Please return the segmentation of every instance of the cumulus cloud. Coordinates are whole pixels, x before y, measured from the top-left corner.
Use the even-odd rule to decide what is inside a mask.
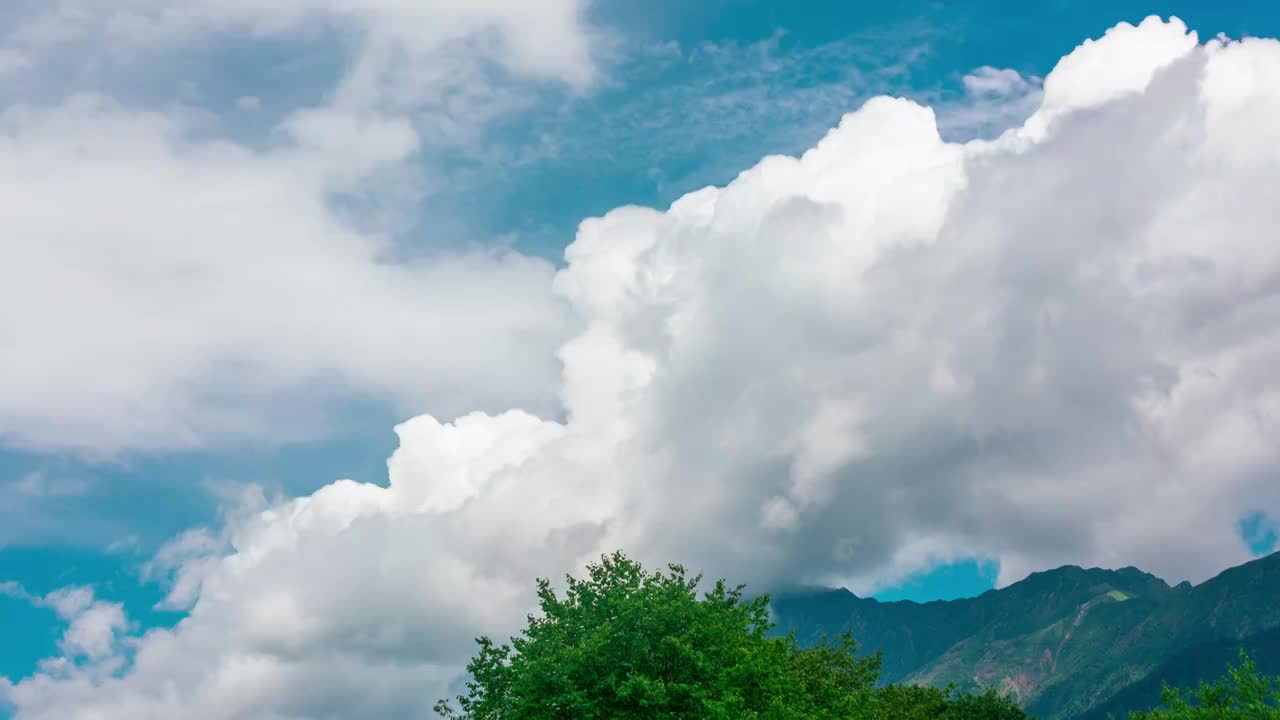
[[[369,403],[450,417],[474,409],[497,410],[514,405],[554,414],[555,348],[572,331],[564,305],[548,292],[554,268],[547,262],[500,250],[472,249],[414,212],[414,204],[430,191],[432,152],[474,140],[485,120],[512,108],[516,80],[547,81],[578,89],[593,81],[593,35],[576,0],[542,3],[364,0],[251,3],[223,0],[181,5],[154,0],[102,3],[59,0],[6,7],[0,61],[13,80],[21,57],[40,70],[0,89],[0,280],[0,443],[31,450],[74,450],[91,454],[192,448],[235,441],[280,442],[313,436],[342,403]],[[111,86],[137,68],[164,63],[182,44],[225,37],[292,37],[318,32],[336,35],[335,47],[352,47],[324,100],[283,114],[266,138],[228,136],[204,108],[160,107],[110,94]]]
[[[649,562],[678,561],[763,588],[781,582],[840,581],[861,592],[951,559],[997,559],[1001,585],[1056,564],[1139,565],[1172,580],[1198,580],[1250,556],[1236,528],[1243,512],[1280,513],[1275,435],[1280,406],[1280,258],[1273,191],[1280,177],[1280,42],[1265,39],[1199,44],[1180,22],[1148,20],[1080,46],[1045,78],[1043,103],[1025,124],[991,141],[944,143],[931,109],[888,97],[867,102],[801,157],[768,157],[724,187],[697,190],[663,211],[628,206],[583,223],[552,286],[585,329],[561,346],[563,420],[519,410],[442,421],[422,415],[402,424],[386,487],[341,480],[310,495],[248,513],[214,535],[189,536],[164,556],[178,576],[173,603],[192,608],[181,624],[138,637],[130,666],[112,677],[40,673],[7,689],[19,719],[417,717],[458,673],[475,634],[512,632],[530,606],[532,577],[558,575],[618,546]]]

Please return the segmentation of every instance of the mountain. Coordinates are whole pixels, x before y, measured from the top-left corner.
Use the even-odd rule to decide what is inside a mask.
[[[1150,707],[1160,695],[1162,681],[1176,687],[1194,687],[1200,680],[1212,680],[1221,676],[1227,663],[1237,664],[1240,650],[1246,651],[1260,669],[1273,675],[1280,674],[1280,627],[1241,639],[1222,639],[1203,642],[1180,651],[1142,679],[1126,687],[1080,716],[1080,720],[1106,720],[1110,717],[1125,718],[1130,710]]]
[[[1280,552],[1230,569],[1195,587],[1185,583],[1174,586],[1135,568],[1108,570],[1067,566],[1034,574],[1015,584],[968,599],[919,603],[908,601],[884,602],[858,597],[846,590],[813,590],[778,594],[771,603],[779,633],[793,630],[802,644],[816,643],[822,636],[850,631],[866,651],[884,651],[883,682],[907,682],[943,686],[953,682],[961,691],[990,687],[1014,694],[1027,709],[1042,720],[1101,720],[1110,711],[1123,718],[1129,709],[1149,707],[1158,702],[1161,678],[1182,686],[1218,677],[1243,646],[1266,673],[1280,674]]]

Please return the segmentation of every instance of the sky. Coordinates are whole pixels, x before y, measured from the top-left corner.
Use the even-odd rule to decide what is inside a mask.
[[[509,635],[531,607],[534,577],[559,577],[616,548],[656,566],[673,561],[762,589],[815,582],[895,601],[968,597],[1057,565],[1138,566],[1171,582],[1197,581],[1276,548],[1280,503],[1275,436],[1280,420],[1280,218],[1269,189],[1280,183],[1280,14],[1269,2],[944,3],[556,0],[284,0],[280,2],[16,0],[0,9],[0,494],[0,718],[58,719],[419,717],[459,679],[476,634]]]

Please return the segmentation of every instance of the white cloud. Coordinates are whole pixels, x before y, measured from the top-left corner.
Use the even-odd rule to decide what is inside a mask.
[[[180,121],[125,109],[103,98],[78,98],[52,110],[12,110],[0,117],[0,192],[9,211],[1,221],[5,260],[0,269],[0,332],[16,350],[0,356],[0,438],[25,447],[98,451],[191,447],[228,440],[288,440],[323,428],[325,399],[371,397],[407,408],[435,405],[448,416],[478,401],[489,408],[511,403],[553,408],[546,386],[556,375],[549,354],[566,327],[564,313],[546,290],[553,269],[545,262],[499,252],[445,253],[411,262],[386,259],[387,241],[353,226],[324,198],[411,152],[414,133],[402,124],[344,118],[298,131],[300,145],[263,153],[225,142],[194,141]]]
[[[514,74],[536,78],[565,79],[580,86],[592,81],[596,73],[591,55],[600,38],[586,31],[583,0],[554,0],[536,5],[508,0],[437,0],[427,3],[410,0],[282,0],[271,4],[236,0],[213,0],[175,5],[165,0],[123,0],[109,4],[87,3],[80,0],[20,0],[7,10],[6,44],[14,52],[47,53],[68,47],[92,48],[103,57],[125,62],[141,51],[165,50],[211,32],[248,32],[260,37],[274,37],[301,32],[335,32],[355,37],[359,61],[377,65],[378,74],[391,72],[391,55],[399,55],[400,72],[423,76],[441,70],[421,66],[423,61],[438,55],[442,47],[475,51]],[[377,79],[364,74],[363,80]]]
[[[88,592],[86,602],[75,604],[69,613],[64,609],[66,599],[58,598],[52,603],[62,617],[71,620],[59,643],[59,649],[69,658],[82,657],[91,661],[109,657],[115,648],[118,633],[127,626],[122,604],[93,600],[92,592]]]
[[[1157,73],[1192,50],[1198,41],[1195,33],[1187,33],[1183,23],[1165,23],[1153,15],[1137,26],[1121,23],[1107,31],[1103,38],[1087,41],[1061,60],[1044,83],[1044,95],[1041,108],[1027,123],[1027,131],[1036,134],[1043,133],[1045,126],[1060,114],[1088,109],[1146,89]],[[1127,42],[1140,35],[1141,41]]]
[[[1003,97],[1024,94],[1030,89],[1031,83],[1015,70],[1005,68],[1001,69],[988,66],[982,66],[966,76],[962,79],[963,84],[968,92],[974,95],[989,95]]]
[[[2,595],[21,600],[30,601],[32,597],[25,590],[22,585],[15,581],[4,581],[0,583],[0,595]]]
[[[122,604],[97,600],[92,586],[71,586],[58,589],[41,596],[30,593],[18,583],[10,581],[0,583],[0,594],[27,602],[34,606],[51,609],[62,620],[69,623],[57,645],[64,656],[43,661],[42,666],[47,672],[55,668],[58,672],[79,662],[87,669],[95,669],[93,663],[104,660],[116,660],[111,656],[118,648],[117,643],[120,633],[128,627]]]
[[[156,0],[103,4],[61,0],[13,6],[0,46],[8,55],[79,64],[70,81],[48,69],[48,90],[0,108],[0,262],[0,416],[0,444],[38,450],[72,450],[93,454],[190,448],[236,441],[283,442],[322,433],[342,403],[369,403],[444,416],[514,405],[555,413],[555,348],[571,330],[564,308],[548,291],[554,268],[542,261],[499,250],[467,250],[425,218],[409,218],[431,182],[430,153],[442,145],[473,140],[485,120],[513,107],[518,79],[547,80],[578,88],[593,80],[593,38],[578,0],[539,3],[371,0],[263,3],[220,0],[177,6]],[[103,72],[160,62],[186,41],[246,30],[273,37],[322,29],[354,49],[325,102],[285,114],[269,140],[220,138],[206,112],[134,105],[97,90]],[[59,88],[70,94],[46,101]]]
[[[1147,22],[1078,48],[1045,79],[1045,106],[1027,125],[990,142],[944,143],[931,110],[887,97],[868,102],[801,158],[768,157],[728,186],[690,193],[664,212],[630,207],[584,222],[553,285],[586,329],[562,347],[564,423],[520,411],[469,415],[449,424],[424,415],[402,424],[387,488],[344,480],[230,523],[221,536],[195,535],[174,545],[176,603],[192,607],[182,624],[137,638],[133,665],[115,678],[40,673],[8,689],[19,719],[416,717],[424,714],[470,653],[473,635],[511,632],[531,605],[531,579],[570,571],[598,553],[620,547],[651,563],[675,560],[755,585],[843,578],[860,591],[960,556],[998,559],[1001,584],[1061,562],[1147,568],[1171,580],[1198,580],[1250,556],[1236,527],[1243,512],[1280,513],[1274,438],[1280,418],[1280,254],[1272,189],[1280,183],[1280,42],[1196,43],[1181,24]]]
[[[964,76],[962,80],[966,95],[959,100],[941,104],[937,109],[939,113],[939,126],[945,136],[959,141],[993,137],[1009,129],[1021,126],[1042,104],[1042,78],[1026,76],[1012,69],[983,66]]]

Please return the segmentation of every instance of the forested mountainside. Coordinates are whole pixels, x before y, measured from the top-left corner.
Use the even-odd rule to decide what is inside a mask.
[[[1018,583],[968,599],[919,603],[907,601],[881,602],[840,590],[793,592],[775,596],[772,605],[779,632],[794,630],[800,643],[814,643],[822,636],[850,631],[866,651],[884,651],[882,683],[911,682],[940,686],[952,683],[964,691],[987,687],[1014,694],[1027,709],[1043,720],[1093,719],[1153,705],[1158,699],[1161,680],[1184,686],[1219,676],[1224,663],[1245,647],[1263,673],[1280,674],[1280,553],[1273,554],[1230,569],[1195,587],[1185,583],[1174,586],[1136,568],[1108,570],[1067,566],[1031,575]]]

